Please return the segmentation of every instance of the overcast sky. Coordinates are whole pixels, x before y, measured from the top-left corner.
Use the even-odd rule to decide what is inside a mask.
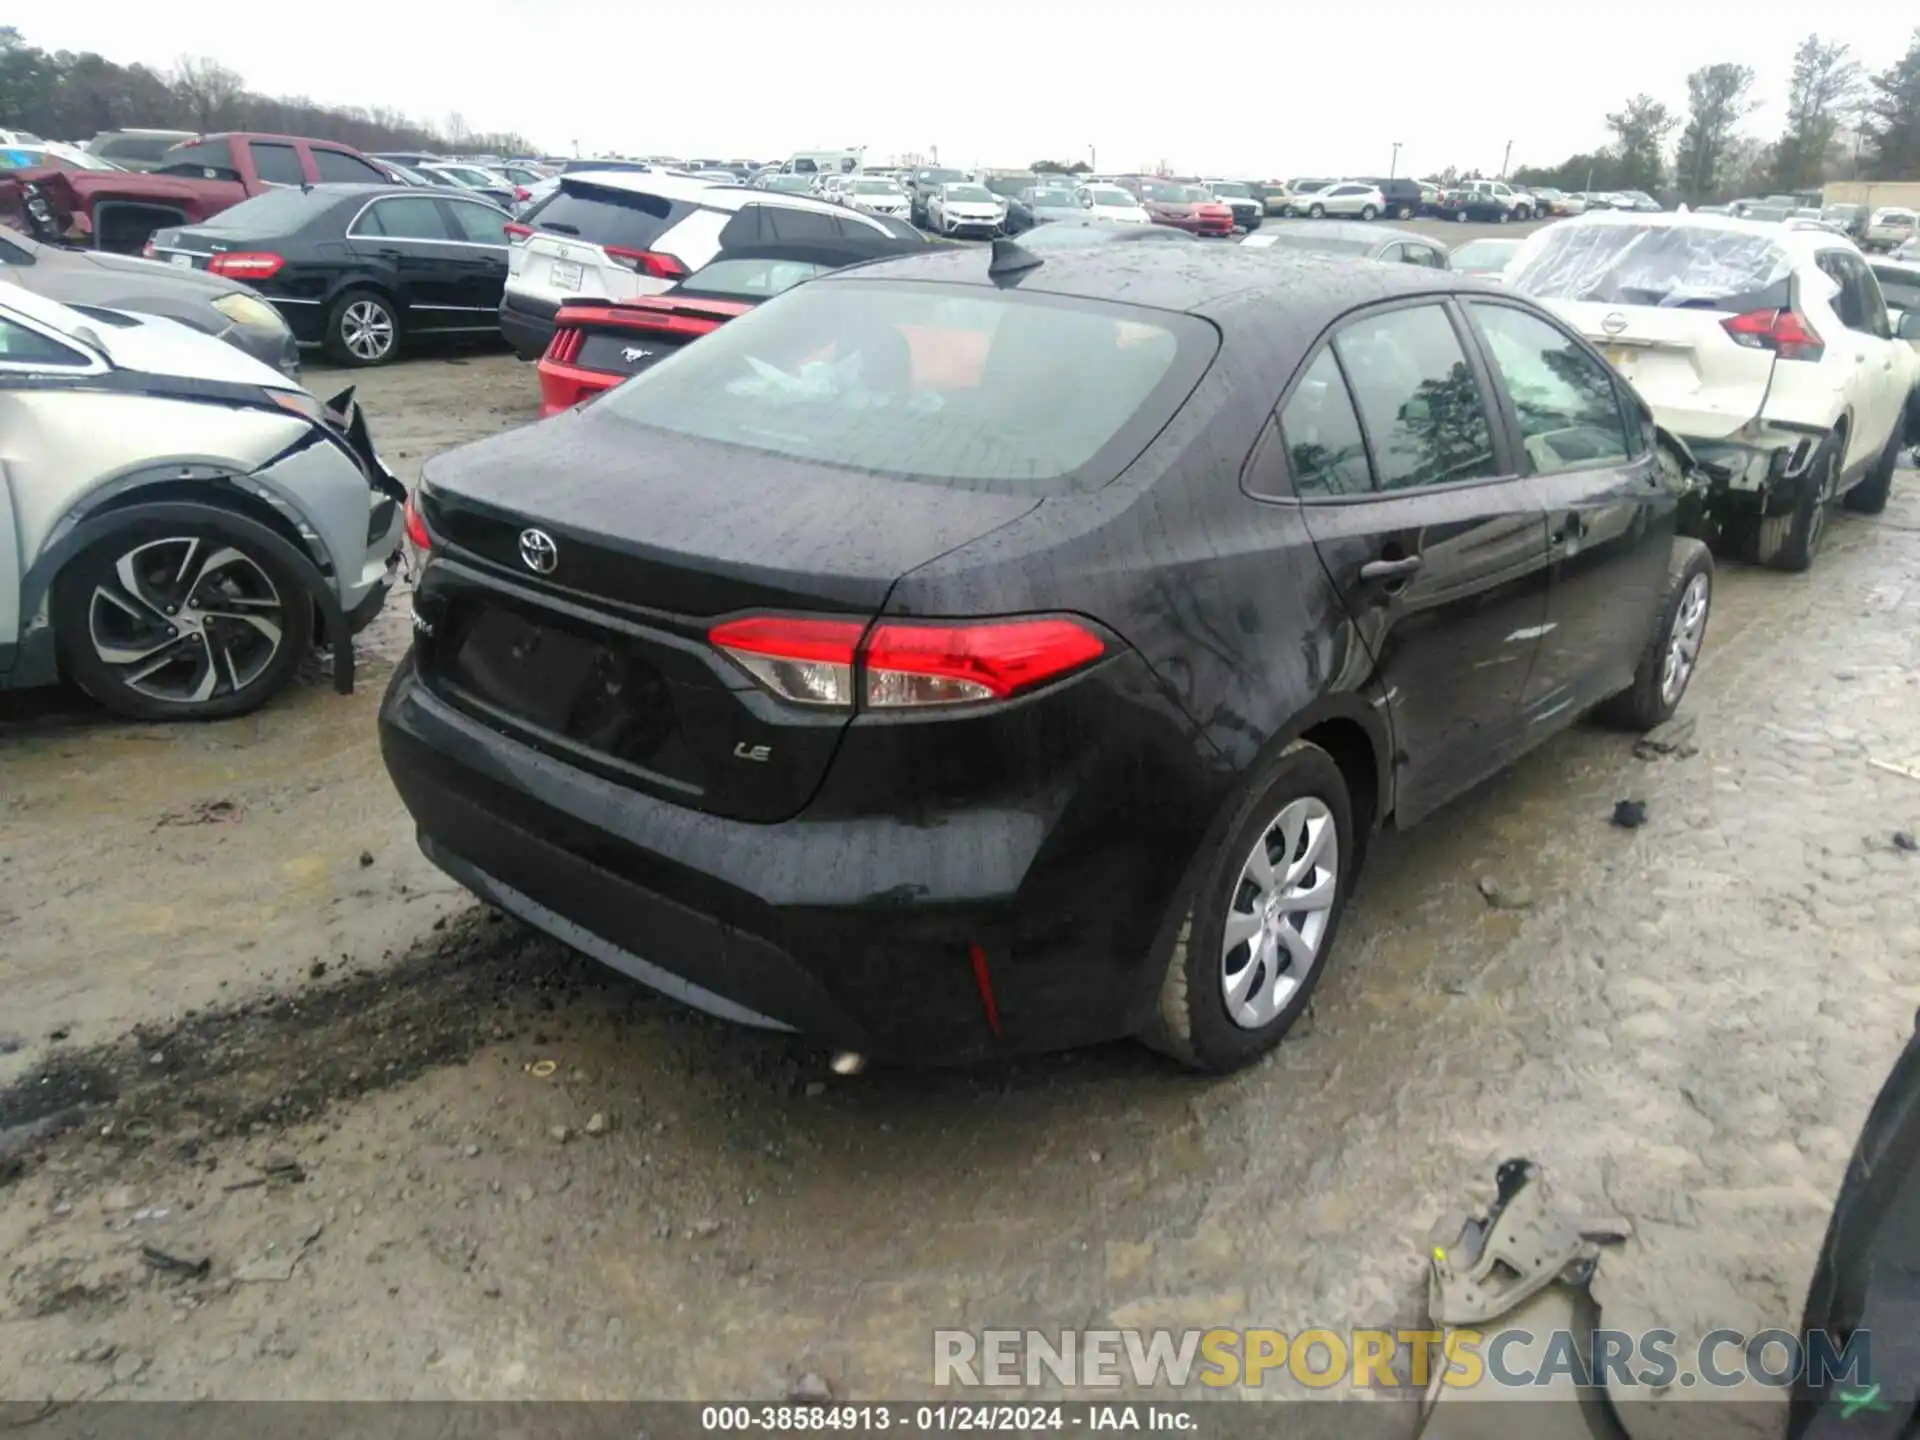
[[[1757,134],[1778,134],[1792,50],[1811,28],[1849,43],[1870,72],[1898,59],[1920,14],[1890,0],[1715,5],[1703,0],[1613,0],[1603,5],[1529,7],[1483,0],[1355,0],[1326,6],[1223,0],[1128,6],[1082,0],[970,0],[934,5],[907,0],[729,0],[664,8],[571,0],[464,0],[456,5],[336,0],[263,24],[227,7],[93,1],[35,8],[16,17],[28,42],[165,68],[183,53],[206,54],[241,72],[252,89],[333,103],[392,106],[441,125],[456,110],[474,130],[515,129],[556,153],[612,151],[768,159],[802,148],[865,144],[871,160],[935,147],[945,163],[1018,166],[1038,158],[1096,157],[1098,168],[1120,171],[1166,160],[1180,170],[1268,178],[1321,173],[1385,173],[1396,140],[1400,175],[1456,166],[1496,171],[1511,140],[1513,165],[1553,162],[1606,141],[1602,115],[1641,89],[1682,110],[1688,70],[1722,60],[1753,65],[1765,105],[1750,124]]]

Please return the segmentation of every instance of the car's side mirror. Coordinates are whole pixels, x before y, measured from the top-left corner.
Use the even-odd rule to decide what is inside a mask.
[[[1895,332],[1898,338],[1909,341],[1920,341],[1920,310],[1899,311],[1895,324]]]

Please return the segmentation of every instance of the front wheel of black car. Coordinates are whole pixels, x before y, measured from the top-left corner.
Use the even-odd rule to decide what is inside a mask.
[[[1604,717],[1630,729],[1649,730],[1670,720],[1686,694],[1704,643],[1712,602],[1714,567],[1708,547],[1696,540],[1675,540],[1666,597],[1657,614],[1630,688],[1611,699],[1603,709]]]
[[[1340,769],[1325,749],[1296,740],[1256,778],[1214,852],[1204,860],[1192,907],[1180,927],[1160,985],[1157,1013],[1142,1038],[1149,1044],[1201,1072],[1226,1073],[1242,1068],[1278,1044],[1306,1006],[1335,943],[1358,852],[1351,801]]]
[[[213,521],[132,528],[87,550],[63,571],[53,591],[53,619],[66,675],[98,702],[128,717],[147,720],[210,719],[239,715],[255,709],[281,688],[308,649],[313,638],[313,605],[299,577],[275,555]]]
[[[352,290],[340,296],[330,310],[325,339],[325,348],[332,359],[345,366],[362,367],[384,364],[396,357],[400,349],[401,325],[394,303],[372,290]]]
[[[1406,221],[1414,218],[1415,211],[1413,206],[1402,204],[1397,211],[1397,216],[1400,220]]]

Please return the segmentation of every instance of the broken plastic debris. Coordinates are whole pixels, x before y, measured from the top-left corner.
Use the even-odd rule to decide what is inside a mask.
[[[557,1071],[557,1062],[548,1059],[528,1063],[524,1068],[527,1073],[537,1079],[544,1079],[551,1078]]]

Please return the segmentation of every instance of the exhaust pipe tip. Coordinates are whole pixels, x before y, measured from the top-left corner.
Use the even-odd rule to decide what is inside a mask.
[[[830,1068],[836,1075],[849,1077],[860,1074],[867,1066],[867,1057],[851,1050],[834,1053],[830,1062]]]

